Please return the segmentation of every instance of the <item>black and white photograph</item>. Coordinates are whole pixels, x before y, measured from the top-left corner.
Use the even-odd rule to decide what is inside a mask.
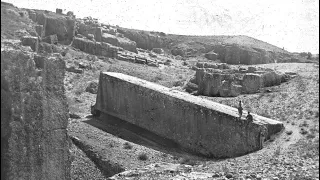
[[[1,180],[319,180],[319,0],[98,0],[1,0]]]

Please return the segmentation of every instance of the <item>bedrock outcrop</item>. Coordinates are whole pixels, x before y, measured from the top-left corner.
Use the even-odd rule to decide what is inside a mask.
[[[71,162],[69,152],[69,142],[67,134],[68,114],[68,107],[63,82],[65,71],[65,63],[62,59],[59,54],[52,54],[48,56],[38,55],[37,56],[26,47],[12,46],[4,45],[2,42],[1,47],[1,179],[63,179],[61,180],[70,179],[70,172]]]

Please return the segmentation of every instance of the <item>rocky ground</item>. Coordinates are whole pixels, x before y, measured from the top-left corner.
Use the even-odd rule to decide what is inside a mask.
[[[68,133],[74,143],[71,148],[73,159],[71,170],[71,179],[106,179],[111,176],[115,179],[298,179],[319,179],[319,68],[318,63],[277,63],[256,65],[265,68],[271,68],[281,72],[292,72],[297,73],[296,77],[280,85],[266,88],[259,93],[253,94],[242,94],[237,97],[230,98],[226,97],[213,97],[199,96],[217,102],[235,107],[238,101],[242,100],[245,111],[250,111],[263,116],[282,121],[285,126],[285,130],[270,139],[262,150],[239,157],[227,159],[209,159],[195,156],[179,149],[174,143],[135,129],[116,119],[109,117],[105,117],[101,119],[96,119],[90,116],[90,106],[95,103],[98,78],[101,71],[110,71],[123,73],[150,81],[172,88],[184,91],[183,86],[196,74],[192,67],[197,61],[209,61],[197,51],[194,56],[172,56],[167,49],[164,55],[159,56],[164,63],[156,67],[119,60],[109,57],[90,55],[68,45],[58,44],[57,52],[63,54],[67,67],[67,71],[64,81],[70,116],[68,128]],[[36,33],[33,28],[35,24],[29,19],[20,15],[17,9],[1,4],[1,42],[5,39],[18,39],[23,35]],[[252,46],[260,42],[247,37],[216,37],[212,39],[236,42],[241,41],[243,45]],[[180,41],[174,46],[198,46],[194,48],[201,48],[204,44],[189,43],[190,37],[184,43],[184,38],[174,36]],[[259,44],[258,48],[280,49],[273,46]],[[138,49],[139,53],[148,56],[152,51]],[[242,41],[247,39],[246,44]]]

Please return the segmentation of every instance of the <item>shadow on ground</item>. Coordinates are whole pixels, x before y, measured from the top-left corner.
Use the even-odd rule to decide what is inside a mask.
[[[88,120],[83,121],[83,122],[100,129],[111,134],[127,141],[160,151],[169,154],[176,156],[187,156],[199,159],[206,159],[202,155],[187,149],[183,148],[175,142],[169,139],[160,136],[147,130],[132,124],[113,116],[106,114],[104,114],[97,118],[91,116],[87,116]]]

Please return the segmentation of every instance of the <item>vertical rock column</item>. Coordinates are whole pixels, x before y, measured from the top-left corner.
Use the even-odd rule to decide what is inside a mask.
[[[67,135],[68,113],[68,109],[63,82],[65,71],[65,63],[58,54],[50,57],[46,57],[42,56],[35,61],[32,53],[2,46],[1,51],[1,179],[22,179],[26,180],[30,179],[34,180],[47,179],[60,179],[58,180],[70,179],[70,169],[71,163],[69,155],[69,143]]]

